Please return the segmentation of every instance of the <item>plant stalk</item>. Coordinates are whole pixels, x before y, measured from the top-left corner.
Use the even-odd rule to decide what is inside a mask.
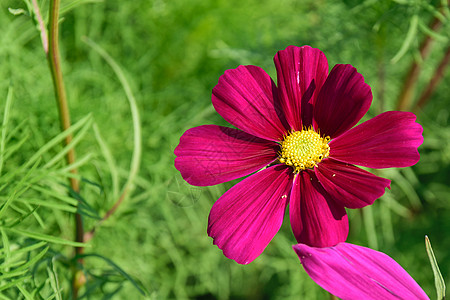
[[[437,68],[432,78],[424,91],[421,95],[413,111],[413,112],[417,113],[421,110],[423,109],[423,108],[429,100],[432,94],[444,75],[446,68],[450,61],[450,48],[448,48],[443,58]]]
[[[49,8],[49,38],[47,58],[54,86],[55,94],[59,113],[60,125],[62,131],[69,129],[71,125],[70,116],[66,93],[62,73],[58,39],[59,37],[59,16],[60,0],[51,0]],[[75,215],[75,241],[82,243],[84,242],[84,232],[81,214],[77,213]],[[66,155],[66,160],[68,165],[74,164],[76,160],[74,148],[71,148]],[[70,186],[75,193],[79,193],[79,181],[75,176],[70,178]],[[73,299],[76,299],[78,294],[78,290],[80,286],[78,278],[79,276],[74,275],[73,288]],[[73,138],[70,133],[64,140],[64,145],[69,145]],[[83,247],[75,247],[75,254],[79,255],[83,253]],[[70,172],[75,175],[79,172],[74,167]],[[83,263],[80,259],[78,262]]]
[[[415,87],[421,71],[421,63],[429,56],[433,42],[433,38],[429,35],[427,35],[422,43],[420,47],[420,53],[421,61],[414,60],[412,64],[403,85],[399,98],[398,98],[396,110],[400,110],[404,111],[410,109],[412,100],[414,95]],[[437,31],[441,28],[442,24],[441,20],[436,17],[431,21],[430,30]]]

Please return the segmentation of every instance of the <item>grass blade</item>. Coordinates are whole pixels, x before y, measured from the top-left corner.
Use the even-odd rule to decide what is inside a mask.
[[[23,168],[27,168],[37,160],[46,152],[55,146],[60,144],[67,136],[72,134],[79,129],[83,127],[90,122],[91,118],[92,118],[90,114],[89,114],[74,124],[68,129],[64,131],[57,135],[38,150],[28,161],[24,166]]]
[[[446,289],[445,282],[443,278],[439,268],[431,246],[430,240],[429,240],[428,236],[425,236],[425,240],[426,250],[430,261],[434,276],[435,280],[435,284],[437,295],[437,300],[441,300],[445,299],[445,291]]]
[[[95,257],[99,258],[103,260],[125,278],[143,295],[148,295],[148,292],[141,287],[135,280],[111,260],[107,258],[97,254],[84,254],[76,256],[76,259],[80,258],[89,257]]]
[[[407,51],[417,33],[418,24],[419,19],[418,15],[414,15],[411,19],[409,28],[405,39],[401,47],[394,57],[390,61],[395,64],[396,63],[402,58]]]
[[[67,246],[78,247],[87,247],[88,245],[84,243],[81,243],[68,240],[44,234],[29,231],[20,229],[4,227],[0,227],[9,232],[25,236],[31,238],[56,244],[67,245]]]
[[[64,158],[67,153],[80,142],[90,128],[93,122],[92,118],[89,118],[85,124],[82,127],[77,135],[72,138],[71,142],[67,145],[57,154],[48,162],[44,165],[44,168],[48,168],[50,167],[60,160]]]
[[[8,92],[5,107],[3,118],[1,135],[0,146],[0,175],[1,175],[4,162],[4,158],[6,141],[7,129],[9,118],[9,114],[11,107],[12,101],[13,89],[11,85],[8,90]]]
[[[120,81],[128,99],[131,111],[132,117],[134,136],[134,144],[129,175],[127,181],[124,186],[122,194],[125,194],[132,184],[134,180],[138,173],[141,159],[142,147],[141,124],[140,120],[138,107],[130,86],[128,82],[124,73],[121,68],[109,54],[97,44],[93,41],[84,36],[83,41],[87,44],[103,58],[111,67]]]

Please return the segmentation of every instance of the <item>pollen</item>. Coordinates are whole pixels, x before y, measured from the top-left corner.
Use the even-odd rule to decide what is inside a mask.
[[[295,173],[298,173],[303,170],[310,168],[312,168],[325,158],[329,156],[330,150],[328,143],[330,140],[330,136],[322,136],[311,127],[298,131],[291,131],[280,143],[281,150],[279,153],[279,161],[289,166],[293,167]]]

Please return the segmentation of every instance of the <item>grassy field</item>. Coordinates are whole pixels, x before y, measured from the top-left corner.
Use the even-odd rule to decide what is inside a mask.
[[[449,46],[450,16],[447,9],[440,13],[437,7],[447,1],[403,0],[359,1],[273,0],[269,1],[205,0],[98,1],[62,0],[60,42],[63,70],[76,141],[85,230],[97,229],[85,252],[84,270],[88,276],[87,285],[79,291],[82,299],[144,299],[141,289],[152,299],[329,299],[328,295],[307,276],[291,246],[296,243],[287,218],[281,230],[259,258],[245,267],[225,258],[206,233],[208,214],[212,205],[234,182],[208,187],[193,187],[184,182],[174,166],[174,149],[185,129],[204,124],[228,125],[214,110],[211,103],[211,91],[224,71],[242,64],[258,65],[276,79],[272,56],[289,45],[312,45],[326,54],[330,67],[340,62],[354,65],[372,88],[374,100],[366,118],[396,108],[400,92],[412,62],[418,61],[421,74],[412,87],[415,95],[406,110],[414,110],[424,130],[424,143],[419,149],[422,160],[412,168],[379,170],[377,175],[392,179],[392,189],[370,207],[349,211],[350,229],[349,242],[370,247],[386,253],[398,261],[423,288],[430,298],[435,298],[433,274],[425,251],[424,236],[429,235],[444,279],[450,283],[450,114],[450,74],[448,70],[424,107],[417,110],[416,101],[428,84]],[[27,7],[28,1],[2,0],[0,4],[0,112],[2,123],[0,166],[0,299],[70,299],[73,231],[77,200],[67,196],[69,171],[66,164],[53,86],[35,18]],[[120,196],[137,160],[134,122],[127,89],[131,91],[139,112],[142,143],[139,170],[124,201],[114,214],[103,223],[97,224]],[[421,62],[419,51],[421,42],[431,33],[433,42],[429,56]],[[429,25],[436,16],[443,24],[439,31],[429,33]],[[48,17],[48,0],[38,1],[44,20]],[[116,72],[99,52],[103,51],[119,66]]]

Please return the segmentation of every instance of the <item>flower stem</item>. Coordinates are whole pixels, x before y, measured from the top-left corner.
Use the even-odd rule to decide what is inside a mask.
[[[61,130],[65,131],[70,128],[71,124],[70,120],[70,116],[62,72],[61,66],[58,40],[59,28],[58,24],[59,14],[60,0],[51,0],[49,8],[49,38],[47,58],[53,81],[55,93],[59,114]],[[84,232],[81,214],[76,213],[75,218],[75,242],[84,242]],[[71,165],[75,163],[75,150],[71,147],[66,156],[67,165]],[[70,186],[75,193],[79,193],[79,182],[76,176],[70,177]],[[80,286],[74,279],[73,286],[73,299],[77,299],[78,291]],[[72,134],[68,134],[63,143],[68,146],[72,140]],[[75,252],[77,256],[83,253],[83,247],[75,247]],[[76,168],[72,168],[70,172],[75,175],[78,173]],[[78,263],[83,263],[79,259]]]
[[[414,88],[419,77],[421,70],[421,62],[429,56],[433,42],[433,38],[429,35],[427,35],[422,43],[420,47],[420,55],[421,61],[415,60],[412,64],[405,80],[398,100],[396,110],[409,110],[411,105],[412,100],[414,95]],[[430,27],[430,31],[437,31],[441,28],[442,24],[441,20],[436,16],[432,21]]]
[[[423,109],[423,108],[429,100],[432,94],[444,75],[445,70],[450,61],[450,48],[448,48],[443,58],[437,68],[432,78],[424,91],[421,95],[413,111],[413,112],[417,113],[421,110]]]
[[[85,241],[89,241],[94,236],[96,228],[113,215],[126,198],[132,189],[132,185],[139,171],[142,152],[142,142],[140,118],[137,103],[127,79],[122,69],[109,54],[93,41],[84,36],[83,41],[89,45],[95,51],[109,64],[117,76],[124,90],[129,102],[132,117],[134,137],[133,145],[134,145],[129,174],[127,181],[124,186],[121,194],[112,207],[107,211],[105,215],[92,230],[86,232],[84,239]]]

